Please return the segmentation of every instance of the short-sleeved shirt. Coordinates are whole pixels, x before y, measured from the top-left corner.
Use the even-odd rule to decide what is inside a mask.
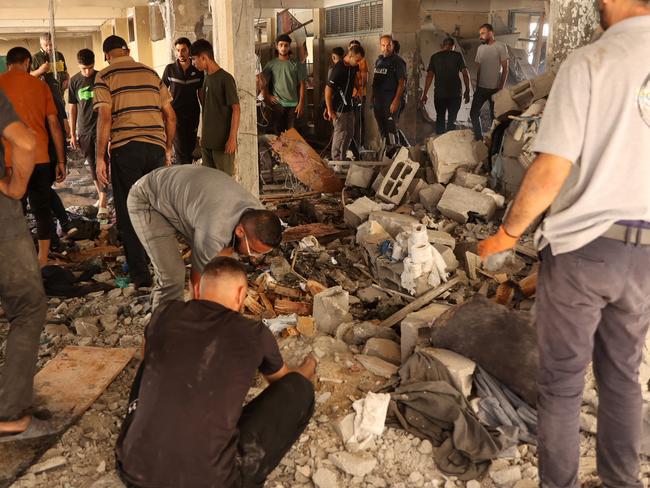
[[[203,82],[204,100],[202,120],[201,146],[208,149],[223,151],[230,134],[232,115],[232,105],[240,104],[235,81],[232,75],[223,69],[220,69],[214,73],[206,75]]]
[[[178,60],[174,63],[168,64],[165,69],[162,78],[163,83],[167,86],[173,99],[172,104],[178,119],[189,119],[197,121],[200,114],[200,107],[198,97],[198,93],[203,84],[204,76],[203,72],[197,69],[194,65],[190,65],[185,71]]]
[[[55,50],[56,66],[50,65],[50,71],[44,74],[44,81],[57,87],[62,99],[63,97],[63,81],[68,78],[66,59],[61,52]],[[32,70],[36,70],[42,65],[50,61],[50,55],[41,49],[32,56]],[[55,68],[59,78],[54,77]]]
[[[307,74],[305,65],[293,59],[283,61],[278,58],[274,58],[266,64],[263,71],[263,75],[272,87],[272,93],[278,100],[281,106],[286,107],[296,107],[299,102],[299,84],[307,79]]]
[[[328,79],[328,85],[333,89],[333,107],[336,112],[348,112],[353,110],[353,105],[352,101],[354,88],[356,81],[356,77],[358,70],[358,66],[351,66],[346,64],[344,60],[340,60],[333,67]]]
[[[359,97],[366,96],[367,92],[367,85],[368,65],[367,61],[364,56],[361,60],[358,65],[358,70],[356,75],[357,81],[356,85],[363,88],[359,90],[355,87],[353,94],[354,97]],[[366,79],[366,85],[363,84],[363,79],[365,75]]]
[[[5,129],[11,124],[20,120],[9,100],[1,90],[0,92],[0,137],[4,133]],[[0,178],[4,177],[5,173],[4,145],[0,143]]]
[[[570,252],[580,248],[602,235],[614,223],[621,220],[650,220],[650,64],[638,61],[650,59],[650,14],[624,20],[610,27],[597,42],[575,51],[563,62],[552,89],[533,148],[536,152],[552,154],[573,162],[571,173],[539,229],[540,248],[550,243],[553,255]]]
[[[434,97],[439,99],[448,98],[460,98],[462,94],[462,86],[459,74],[466,66],[463,57],[460,53],[455,51],[443,50],[431,56],[427,71],[434,74]]]
[[[235,486],[241,474],[236,461],[239,432],[237,427],[246,395],[258,370],[265,375],[277,373],[284,364],[276,342],[268,328],[216,303],[202,300],[174,301],[155,313],[146,331],[146,344],[137,407],[130,425],[116,452],[119,469],[128,482],[144,487],[161,487],[165,486],[201,488]]]
[[[380,55],[375,63],[373,82],[373,97],[375,106],[387,106],[391,104],[397,92],[400,80],[406,80],[405,62],[398,56],[394,54],[389,56]]]
[[[21,121],[34,132],[35,140],[35,149],[34,160],[35,164],[46,164],[50,162],[50,157],[48,151],[48,132],[46,126],[46,118],[51,115],[57,116],[57,109],[49,87],[45,82],[23,71],[12,70],[0,75],[0,87],[12,104]],[[5,150],[7,166],[11,166],[11,157],[9,149],[5,144]]]
[[[501,63],[508,59],[507,45],[496,40],[493,44],[483,44],[479,46],[476,56],[476,61],[480,66],[480,78],[477,86],[488,89],[497,89],[501,78],[502,67]]]
[[[245,210],[263,208],[259,200],[228,175],[220,171],[208,167],[188,165],[180,165],[155,170],[137,181],[131,192],[147,202],[148,207],[162,215],[175,229],[186,237],[191,244],[192,250],[192,265],[200,274],[207,263],[232,242],[234,230]]]
[[[136,62],[129,56],[124,56],[113,59],[108,67],[100,71],[95,79],[94,94],[94,110],[103,105],[109,105],[111,109],[112,121],[110,140],[112,150],[133,141],[138,141],[166,147],[166,136],[162,108],[170,104],[172,99],[167,88],[162,82],[156,71],[143,64]]]
[[[78,105],[77,120],[77,130],[80,135],[91,135],[96,132],[97,118],[97,112],[93,110],[94,100],[94,87],[97,74],[94,70],[92,75],[87,77],[80,73],[78,73],[71,78],[68,90],[68,100],[70,104]]]

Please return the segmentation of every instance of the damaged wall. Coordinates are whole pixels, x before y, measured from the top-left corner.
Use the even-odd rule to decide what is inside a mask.
[[[592,38],[598,27],[600,18],[597,6],[597,0],[552,0],[550,4],[550,32],[547,51],[547,58],[554,64],[559,64],[567,57],[570,52],[588,43]]]

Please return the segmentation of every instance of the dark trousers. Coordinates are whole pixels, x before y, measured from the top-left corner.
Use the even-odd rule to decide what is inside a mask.
[[[38,240],[50,240],[52,235],[53,220],[52,217],[52,185],[51,167],[50,162],[36,165],[28,183],[27,191],[30,207],[36,221],[37,236]]]
[[[279,103],[272,107],[272,124],[275,135],[279,135],[289,129],[294,128],[296,116],[295,112],[296,108],[294,107],[282,107]]]
[[[20,417],[31,404],[33,395],[33,378],[35,373],[40,334],[44,324],[47,307],[41,276],[34,245],[27,229],[20,202],[9,198],[0,193],[0,260],[2,267],[0,274],[0,300],[10,325],[6,346],[4,367],[0,376],[0,420],[12,420]]]
[[[355,107],[354,112],[355,116],[354,125],[355,126],[353,142],[356,147],[355,157],[360,160],[360,156],[358,152],[364,145],[365,117],[366,97],[363,97],[361,101],[359,102],[355,100]]]
[[[397,131],[396,119],[394,115],[390,113],[390,109],[389,106],[376,106],[374,108],[374,115],[379,128],[381,137],[385,140],[387,145],[395,145],[399,143],[399,137]]]
[[[542,486],[552,488],[579,487],[578,470],[580,454],[579,419],[586,367],[592,360],[599,393],[597,420],[597,465],[600,478],[606,487],[641,487],[638,477],[642,426],[642,399],[638,376],[646,334],[650,320],[650,246],[638,246],[604,238],[600,238],[573,252],[552,256],[549,247],[543,250],[537,292],[537,322],[539,357],[538,437],[539,473]]]
[[[453,98],[434,98],[434,102],[436,113],[436,133],[439,135],[443,134],[448,131],[456,130],[456,121],[458,113],[460,109],[462,100],[461,97],[455,97]]]
[[[175,159],[175,164],[191,164],[193,161],[193,153],[196,145],[198,125],[199,121],[198,116],[188,118],[179,115],[177,121],[175,138],[173,144]]]
[[[489,102],[491,120],[494,120],[494,103],[492,97],[499,89],[490,89],[479,87],[477,87],[475,92],[470,111],[470,119],[471,119],[474,132],[475,140],[481,140],[483,136],[483,133],[480,116],[482,108],[486,102]]]
[[[165,161],[165,149],[158,145],[138,141],[130,142],[111,151],[111,179],[113,187],[114,204],[116,213],[118,227],[125,250],[131,281],[137,285],[151,283],[151,276],[148,267],[147,255],[134,230],[127,209],[127,199],[129,191],[135,182],[142,177],[155,169],[163,166]]]

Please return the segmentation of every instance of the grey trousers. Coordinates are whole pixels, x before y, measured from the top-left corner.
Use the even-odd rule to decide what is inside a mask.
[[[146,195],[141,190],[139,186],[133,186],[127,200],[127,206],[132,225],[154,268],[154,286],[151,297],[152,310],[171,300],[183,300],[186,274],[183,260],[179,250],[176,237],[177,231],[166,218],[152,208]]]
[[[5,363],[0,376],[0,420],[12,420],[20,417],[31,404],[33,397],[33,378],[35,373],[40,336],[45,320],[47,305],[34,245],[27,229],[20,201],[10,199],[0,193],[0,261],[2,268],[0,272],[0,303],[10,324],[6,345]]]
[[[354,124],[355,116],[353,111],[348,112],[343,112],[339,114],[336,120],[333,124],[334,130],[332,138],[331,157],[333,161],[341,161],[346,159],[346,154],[352,140],[354,133]]]
[[[202,165],[205,166],[220,170],[225,173],[233,177],[235,173],[235,154],[227,154],[222,150],[220,151],[201,147],[202,161]]]
[[[636,246],[601,237],[578,250],[553,257],[548,247],[543,250],[537,293],[537,321],[539,356],[538,438],[539,472],[542,486],[552,488],[579,487],[578,470],[580,453],[579,420],[586,367],[592,360],[599,393],[599,404],[597,416],[597,466],[599,475],[606,487],[641,487],[638,477],[642,422],[642,398],[638,377],[643,348],[650,318],[650,246]]]

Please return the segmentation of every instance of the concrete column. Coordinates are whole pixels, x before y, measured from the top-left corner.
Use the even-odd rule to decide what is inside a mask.
[[[259,194],[258,156],[256,112],[256,64],[254,31],[253,26],[256,12],[253,0],[210,0],[213,14],[213,36],[215,40],[215,53],[218,63],[236,79],[241,109],[241,118],[238,141],[238,150],[235,162],[236,178],[243,186],[255,195]]]
[[[137,57],[138,61],[148,66],[152,66],[153,64],[151,39],[149,19],[149,10],[148,6],[134,7],[134,16],[137,52]]]
[[[313,26],[314,37],[313,44],[313,57],[314,61],[313,70],[313,76],[315,88],[313,92],[314,97],[313,102],[315,109],[314,117],[315,129],[316,134],[326,134],[331,128],[331,123],[324,119],[320,110],[321,103],[325,98],[325,89],[327,82],[327,68],[329,64],[329,55],[325,47],[325,9],[313,9],[313,17],[314,21]]]
[[[599,23],[599,16],[597,0],[551,0],[550,5],[550,16],[549,23],[550,29],[547,53],[547,61],[554,65],[561,63],[572,51],[588,43],[591,39]]]

